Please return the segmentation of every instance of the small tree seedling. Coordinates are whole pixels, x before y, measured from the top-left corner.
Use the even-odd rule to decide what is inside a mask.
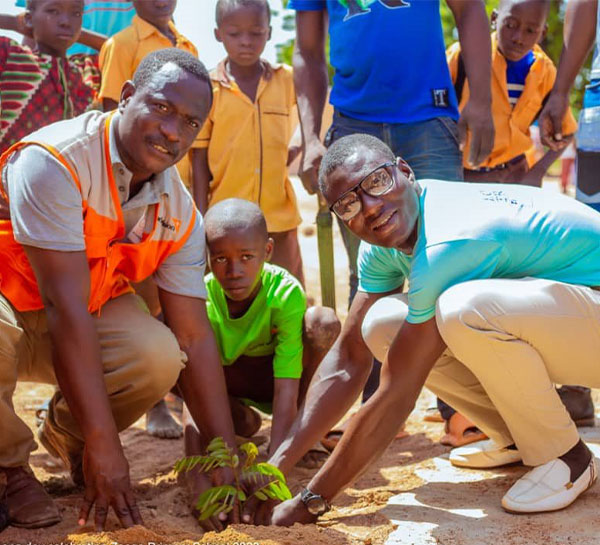
[[[228,513],[236,507],[241,508],[250,497],[255,496],[262,501],[273,499],[284,501],[293,497],[286,484],[285,477],[277,467],[264,462],[256,462],[258,451],[256,445],[251,442],[246,442],[239,447],[240,451],[245,454],[245,460],[241,461],[239,456],[229,447],[221,437],[216,437],[208,445],[206,455],[186,457],[178,461],[175,466],[175,472],[190,471],[196,468],[202,472],[207,473],[216,468],[230,468],[234,476],[234,483],[213,487],[203,492],[197,499],[196,508],[199,513],[199,520],[204,520],[222,513]],[[249,494],[242,483],[250,485],[254,490]]]

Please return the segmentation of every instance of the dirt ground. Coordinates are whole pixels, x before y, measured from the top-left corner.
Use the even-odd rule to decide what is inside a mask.
[[[72,485],[66,469],[41,447],[31,456],[32,467],[60,506],[64,521],[54,527],[38,530],[24,530],[10,527],[0,534],[0,544],[46,545],[53,544],[179,544],[340,545],[478,545],[495,543],[499,545],[589,545],[600,542],[600,521],[597,515],[600,496],[598,483],[569,509],[558,513],[529,516],[518,516],[505,513],[500,506],[501,495],[526,471],[521,466],[494,471],[472,471],[453,468],[447,460],[448,449],[437,442],[442,433],[442,424],[423,422],[425,410],[435,404],[431,393],[424,392],[407,424],[408,437],[395,440],[379,461],[354,484],[335,500],[333,510],[317,525],[280,528],[237,526],[219,534],[202,534],[197,523],[189,512],[186,494],[178,485],[171,466],[182,454],[182,440],[156,440],[145,433],[142,420],[121,434],[139,504],[147,527],[122,530],[112,514],[106,534],[94,534],[91,525],[81,530],[76,525],[81,492]],[[319,301],[314,199],[298,191],[304,222],[300,232],[309,294]],[[16,409],[33,429],[35,408],[52,393],[52,387],[22,382],[16,390],[14,400]],[[347,298],[346,275],[347,263],[341,241],[336,233],[337,302],[339,315],[344,318]],[[294,494],[310,480],[313,470],[295,469],[287,481]],[[587,427],[582,433],[596,454],[600,456],[600,429]],[[260,434],[268,435],[269,424],[267,420]]]

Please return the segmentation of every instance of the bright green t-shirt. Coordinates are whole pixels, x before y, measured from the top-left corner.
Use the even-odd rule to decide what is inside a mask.
[[[262,286],[247,312],[239,318],[230,317],[224,292],[221,286],[211,273],[206,276],[207,300],[207,314],[214,332],[223,366],[231,365],[242,355],[252,357],[264,356],[273,354],[273,369],[275,378],[287,378],[300,379],[302,372],[303,343],[302,345],[303,320],[306,309],[306,298],[302,286],[289,272],[277,266],[265,263],[261,276]]]

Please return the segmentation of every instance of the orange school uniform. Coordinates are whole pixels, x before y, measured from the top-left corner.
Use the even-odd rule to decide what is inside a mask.
[[[209,115],[197,139],[197,146],[208,148],[208,163],[212,176],[209,192],[209,207],[222,200],[232,197],[242,198],[257,203],[265,215],[269,232],[289,231],[297,227],[301,221],[295,194],[288,175],[287,165],[288,147],[293,127],[293,114],[296,102],[291,68],[284,65],[272,65],[262,59],[264,71],[259,83],[254,102],[242,91],[226,69],[225,59],[211,74],[214,101]]]
[[[99,64],[102,74],[102,82],[99,94],[100,100],[107,98],[118,102],[124,82],[131,79],[142,59],[149,53],[161,49],[174,47],[171,41],[154,26],[146,21],[135,15],[130,26],[124,29],[107,40],[104,44],[99,55]],[[175,47],[187,51],[198,58],[198,53],[196,48],[189,40],[179,33],[173,24],[169,22],[169,27],[176,39]],[[186,186],[190,188],[191,180],[191,165],[187,155],[176,166]]]
[[[498,49],[495,32],[492,36],[492,80],[491,84],[492,102],[492,112],[495,129],[494,147],[489,157],[479,167],[491,168],[504,163],[528,151],[534,145],[528,129],[538,116],[545,98],[552,88],[556,77],[556,69],[552,61],[538,45],[533,50],[535,58],[527,76],[522,94],[513,108],[509,101],[506,74],[507,67],[505,58]],[[456,83],[458,72],[460,45],[456,42],[447,50],[447,58],[452,79]],[[568,135],[576,132],[577,124],[569,108],[563,120],[563,133]],[[462,111],[469,98],[469,81],[465,79],[459,103],[459,110]],[[463,160],[464,167],[469,168],[467,161],[470,144],[470,135],[468,135]]]

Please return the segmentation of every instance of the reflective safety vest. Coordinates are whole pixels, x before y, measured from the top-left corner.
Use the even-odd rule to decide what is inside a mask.
[[[74,119],[50,125],[30,135],[7,150],[0,158],[0,173],[4,176],[4,166],[13,153],[29,145],[41,146],[54,156],[67,170],[82,196],[82,211],[85,248],[90,270],[90,292],[88,308],[91,313],[97,312],[108,300],[133,291],[130,282],[140,282],[155,272],[168,256],[178,251],[190,236],[196,220],[196,210],[192,198],[174,174],[171,193],[161,195],[159,203],[148,207],[144,231],[140,243],[125,242],[125,227],[118,189],[114,179],[110,154],[109,135],[111,114],[89,112]],[[21,244],[15,240],[11,220],[0,220],[0,291],[18,311],[40,310],[43,306],[35,276]],[[9,200],[1,182],[0,193]]]

